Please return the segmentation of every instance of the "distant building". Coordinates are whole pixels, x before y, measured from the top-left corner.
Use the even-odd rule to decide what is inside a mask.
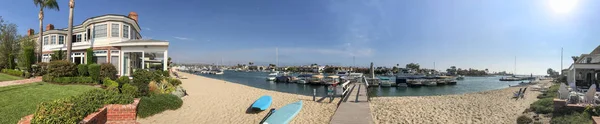
[[[589,54],[584,54],[580,55],[578,59],[568,68],[567,78],[567,82],[571,83],[575,82],[576,86],[590,86],[595,83],[598,89],[600,72],[600,46],[598,46]]]

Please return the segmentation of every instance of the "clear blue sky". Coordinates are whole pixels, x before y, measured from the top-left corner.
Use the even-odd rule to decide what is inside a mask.
[[[492,71],[512,71],[514,67],[514,57],[517,56],[517,74],[545,74],[547,68],[560,69],[560,49],[564,46],[564,69],[572,63],[570,56],[588,53],[600,43],[600,1],[580,1],[567,12],[557,11],[566,5],[559,2],[556,7],[551,6],[549,0],[200,0],[102,0],[96,1],[76,0],[74,24],[79,24],[87,18],[104,14],[126,14],[132,10],[138,13],[143,37],[170,41],[169,54],[176,62],[197,63],[218,63],[222,58],[225,64],[246,63],[250,61],[264,64],[275,63],[275,48],[279,49],[279,65],[320,63],[318,64],[353,65],[352,56],[356,56],[356,66],[366,66],[372,61],[378,66],[404,65],[411,62],[415,62],[426,68],[432,68],[435,61],[437,70],[444,70],[452,65],[462,68],[490,69]],[[0,15],[7,21],[18,24],[20,33],[25,34],[28,28],[38,29],[37,10],[31,0],[1,0]],[[45,24],[54,24],[56,28],[66,28],[68,20],[68,0],[59,0],[61,11],[46,11]]]

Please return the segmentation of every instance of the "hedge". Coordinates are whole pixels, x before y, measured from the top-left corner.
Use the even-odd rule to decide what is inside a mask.
[[[82,94],[62,99],[55,100],[50,102],[43,102],[39,104],[32,120],[31,119],[31,123],[44,124],[73,123],[71,124],[79,123],[83,118],[91,113],[95,112],[106,104],[129,104],[133,102],[133,97],[119,94],[115,92],[99,89],[95,89]]]
[[[8,69],[2,69],[2,73],[4,73],[15,76],[22,77],[24,76],[24,72],[18,70]]]
[[[69,77],[76,76],[77,70],[77,68],[75,64],[67,61],[61,60],[57,60],[49,63],[48,68],[48,74],[55,77]]]
[[[128,76],[123,76],[119,77],[116,81],[119,85],[120,86],[124,86],[122,85],[127,84],[131,83],[131,81]]]
[[[121,86],[120,90],[122,94],[131,96],[136,97],[137,97],[138,93],[138,89],[137,87],[132,85],[128,83],[124,84],[119,86]]]
[[[32,73],[34,73],[34,76],[41,76],[46,75],[48,67],[48,63],[44,62],[42,62],[32,65]]]
[[[166,110],[174,110],[179,108],[182,106],[183,102],[180,98],[174,95],[170,94],[156,94],[158,95],[154,95],[147,97],[142,97],[139,104],[138,105],[137,111],[137,115],[142,118],[148,117],[158,113],[160,113]]]
[[[89,84],[97,82],[90,77],[56,77],[51,80],[52,83],[65,84]]]
[[[88,73],[92,79],[96,80],[97,81],[101,80],[100,79],[100,65],[96,64],[89,64],[88,67]]]
[[[47,82],[53,82],[54,78],[53,76],[47,75],[43,75],[42,77],[42,81]]]
[[[85,64],[79,64],[77,67],[79,76],[89,76],[88,73],[88,66]]]
[[[114,65],[108,63],[104,63],[100,65],[100,78],[102,79],[106,78],[110,78],[112,80],[116,80],[117,78],[117,71],[115,67],[114,66]]]
[[[92,64],[96,63],[93,58],[94,54],[93,50],[91,48],[87,48],[89,49],[86,49],[86,54],[85,56],[87,65],[88,64]]]
[[[117,82],[113,81],[109,78],[105,78],[103,81],[103,86],[105,86],[107,90],[114,90],[118,91],[119,84]]]

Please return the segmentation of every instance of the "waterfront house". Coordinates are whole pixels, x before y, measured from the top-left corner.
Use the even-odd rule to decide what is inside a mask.
[[[107,63],[113,64],[118,69],[118,75],[128,76],[136,69],[156,69],[167,70],[168,50],[169,42],[160,40],[142,39],[140,33],[141,29],[138,23],[138,14],[134,12],[130,12],[127,16],[123,15],[111,14],[102,15],[88,18],[79,24],[73,25],[73,35],[71,36],[72,46],[71,62],[78,64],[84,64],[88,63],[86,57],[86,49],[90,48],[93,49],[94,58],[98,64]],[[49,62],[53,51],[61,50],[66,52],[67,46],[66,44],[68,28],[60,29],[55,29],[53,24],[48,24],[44,33],[42,44],[37,44],[42,46],[42,62]],[[39,40],[39,34],[34,34],[34,29],[29,29],[27,34]]]
[[[592,85],[592,84],[596,84],[596,86],[598,86],[600,73],[600,46],[597,46],[592,52],[588,54],[584,54],[580,55],[578,59],[574,61],[574,62],[568,69],[567,78],[567,82],[576,84],[576,86],[588,87]]]

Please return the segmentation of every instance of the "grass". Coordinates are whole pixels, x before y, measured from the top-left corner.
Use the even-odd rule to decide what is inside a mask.
[[[0,83],[1,81],[5,81],[18,80],[23,78],[15,76],[14,76],[2,73],[0,73]]]
[[[57,99],[77,95],[89,90],[96,89],[96,87],[85,85],[59,85],[42,82],[37,82],[39,83],[35,83],[20,85],[16,85],[4,87],[0,87],[0,107],[0,117],[4,118],[0,120],[0,124],[13,123],[17,123],[21,117],[31,114],[35,112],[39,103],[47,101],[51,101]]]

